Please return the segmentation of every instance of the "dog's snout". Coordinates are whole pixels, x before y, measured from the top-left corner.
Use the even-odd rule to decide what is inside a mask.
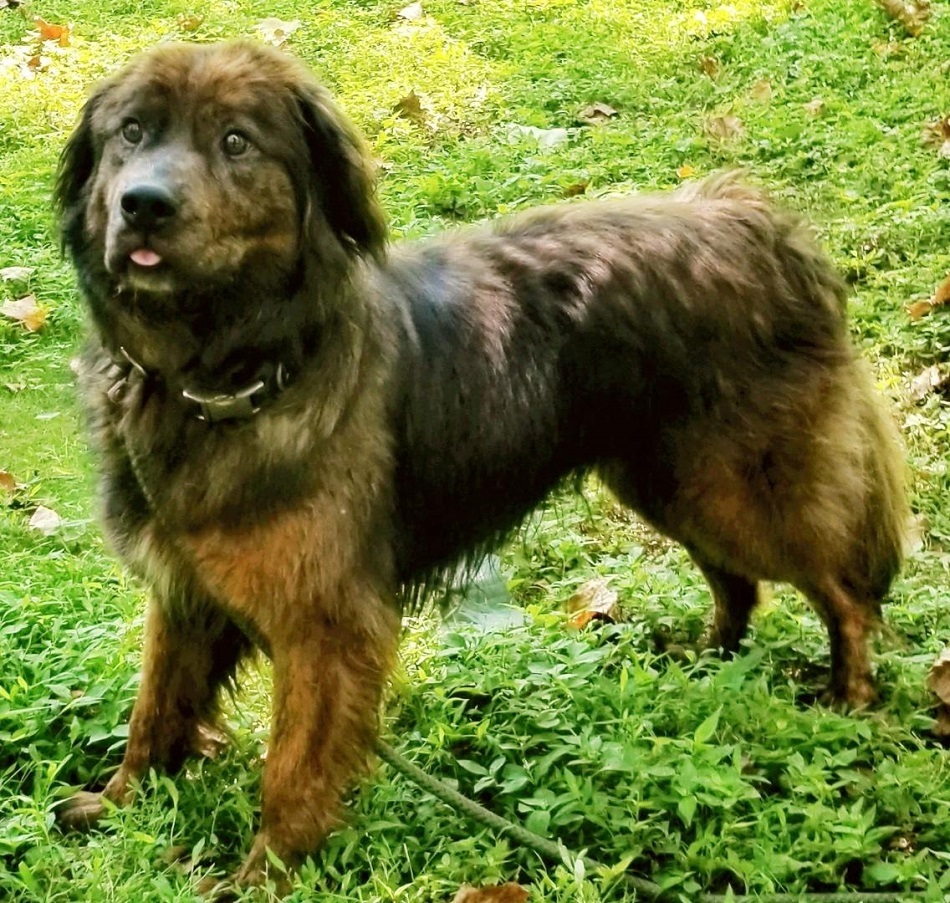
[[[178,204],[173,194],[164,186],[153,183],[140,183],[129,188],[122,194],[120,202],[122,215],[128,225],[143,231],[151,231],[165,225],[174,218],[178,211]]]

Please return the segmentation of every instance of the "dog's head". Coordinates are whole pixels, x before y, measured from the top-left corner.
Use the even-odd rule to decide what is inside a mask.
[[[258,271],[291,273],[311,247],[335,245],[338,258],[380,254],[386,237],[384,223],[375,198],[370,165],[356,134],[336,109],[325,90],[295,60],[272,48],[243,41],[208,46],[168,45],[142,55],[97,89],[85,106],[81,120],[62,154],[55,197],[62,216],[63,243],[92,287],[160,297],[239,283]]]

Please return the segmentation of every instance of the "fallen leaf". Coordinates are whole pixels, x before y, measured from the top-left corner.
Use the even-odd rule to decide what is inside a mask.
[[[39,17],[35,17],[32,22],[38,31],[41,41],[56,41],[60,47],[65,47],[69,46],[70,38],[70,26],[53,24]]]
[[[39,506],[33,514],[29,522],[29,526],[34,529],[47,535],[49,535],[57,531],[62,526],[62,520],[56,512],[44,506]]]
[[[912,37],[918,37],[922,32],[924,26],[931,14],[930,0],[877,0],[878,5],[892,18],[899,22]]]
[[[564,188],[561,195],[566,198],[574,197],[586,193],[589,186],[589,183],[585,181],[572,184]]]
[[[708,56],[702,56],[699,61],[699,68],[710,79],[715,80],[719,76],[721,69],[720,63],[716,58]]]
[[[256,25],[253,30],[257,32],[265,43],[278,47],[283,45],[295,31],[299,29],[302,23],[298,20],[286,21],[271,17],[263,20]]]
[[[928,687],[937,697],[940,701],[935,714],[934,734],[941,738],[950,738],[950,649],[945,649],[937,658],[932,666],[927,679]]]
[[[676,174],[682,181],[693,177],[696,173],[695,168],[689,164],[685,164],[677,169]]]
[[[35,267],[19,266],[8,266],[10,267],[0,268],[0,280],[7,282],[19,282],[26,281],[35,270]]]
[[[910,400],[917,402],[921,401],[931,394],[942,391],[950,385],[950,373],[945,368],[936,364],[927,368],[915,377],[911,383],[908,393]]]
[[[915,852],[916,848],[916,839],[905,835],[898,835],[890,839],[887,845],[888,849],[907,854]]]
[[[461,888],[453,899],[452,903],[525,903],[528,899],[529,895],[527,891],[519,885],[513,882],[509,882],[505,884],[493,887],[477,888],[466,885]]]
[[[934,306],[931,300],[920,300],[907,305],[907,311],[910,319],[915,321],[927,316],[933,311]]]
[[[409,94],[400,99],[393,107],[393,112],[398,116],[421,126],[426,125],[426,113],[422,107],[420,99],[414,90],[410,90]]]
[[[214,761],[228,746],[228,736],[210,723],[200,722],[197,729],[194,745],[194,750],[201,755]]]
[[[606,122],[618,115],[618,111],[605,103],[599,102],[595,102],[583,108],[578,114],[578,120],[592,124],[597,124]]]
[[[618,599],[618,593],[609,586],[609,581],[605,578],[595,578],[583,584],[567,601],[564,606],[566,611],[574,615],[570,622],[572,626],[580,629],[594,620],[602,620],[613,622],[619,620],[620,614]]]
[[[177,18],[177,24],[182,31],[191,32],[195,31],[203,24],[204,16],[196,14],[179,14]]]
[[[739,118],[731,113],[725,115],[710,117],[705,121],[704,128],[706,135],[713,140],[720,143],[726,143],[739,138],[746,132],[744,126]]]
[[[928,688],[945,704],[950,705],[950,648],[942,651],[934,662],[928,675]]]
[[[933,730],[933,734],[945,742],[950,738],[950,706],[941,704],[937,708],[935,715],[935,720]]]
[[[950,303],[950,276],[948,276],[936,289],[932,298],[925,300],[920,300],[907,305],[907,310],[909,315],[912,320],[918,320],[929,315],[936,309],[944,306]]]
[[[769,79],[765,78],[755,83],[751,89],[750,93],[753,100],[760,103],[767,103],[771,101],[773,94],[773,90]]]
[[[950,275],[936,288],[931,304],[935,307],[943,306],[950,303]]]
[[[804,105],[805,112],[811,117],[816,118],[823,114],[825,109],[825,101],[821,98],[817,97]]]
[[[40,330],[46,322],[46,310],[37,304],[35,295],[31,294],[17,300],[5,302],[0,309],[0,314],[21,323],[26,329],[32,332]]]
[[[409,21],[415,21],[421,19],[424,15],[423,7],[421,2],[414,2],[403,8],[397,13],[397,17]]]
[[[943,116],[938,120],[926,124],[923,131],[923,139],[925,143],[936,148],[939,156],[946,158],[950,158],[950,116]]]
[[[507,128],[508,136],[514,138],[530,138],[536,141],[539,147],[547,149],[555,147],[567,142],[569,138],[569,134],[566,128],[543,129],[531,126],[510,123]]]
[[[0,470],[0,490],[4,493],[12,493],[16,491],[17,485],[15,478],[9,472]]]

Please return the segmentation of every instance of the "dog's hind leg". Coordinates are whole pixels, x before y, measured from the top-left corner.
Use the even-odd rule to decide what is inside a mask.
[[[84,829],[90,827],[107,811],[109,803],[121,805],[129,801],[135,783],[152,767],[174,770],[199,746],[199,731],[215,716],[219,689],[232,680],[240,660],[251,651],[251,643],[242,631],[219,609],[209,603],[170,606],[156,600],[149,605],[145,631],[145,646],[141,684],[130,722],[128,742],[122,764],[101,792],[80,792],[68,799],[58,813],[59,824],[68,829]]]
[[[711,590],[714,600],[714,614],[707,637],[706,645],[713,649],[721,649],[728,654],[738,651],[741,641],[747,633],[750,617],[759,600],[759,588],[757,582],[713,564],[691,549],[691,556],[703,574]]]
[[[830,577],[813,584],[800,587],[826,625],[829,637],[831,653],[831,680],[829,690],[830,701],[857,708],[873,703],[877,696],[871,665],[869,650],[870,633],[880,624],[880,602],[865,599],[847,588],[842,581]]]

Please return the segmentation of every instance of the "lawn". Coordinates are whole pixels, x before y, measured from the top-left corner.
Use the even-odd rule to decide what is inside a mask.
[[[303,870],[294,900],[450,902],[460,886],[515,881],[547,903],[634,900],[618,876],[626,870],[668,888],[672,900],[697,901],[703,895],[847,892],[950,898],[950,752],[936,731],[927,670],[950,641],[950,374],[950,308],[944,307],[950,252],[950,12],[939,2],[915,35],[871,0],[585,0],[424,0],[421,9],[375,0],[213,0],[35,0],[29,13],[5,0],[0,8],[0,307],[31,296],[38,310],[28,327],[11,315],[0,316],[0,901],[194,901],[200,877],[236,868],[254,831],[260,768],[267,738],[267,667],[252,671],[227,713],[232,739],[217,759],[201,759],[176,776],[150,775],[137,806],[111,814],[104,829],[82,837],[61,835],[53,822],[56,803],[79,787],[100,784],[120,761],[137,680],[144,592],[112,562],[95,521],[94,470],[78,414],[70,362],[82,340],[83,316],[71,271],[61,257],[49,199],[56,159],[90,86],[138,50],[168,39],[209,41],[241,34],[278,40],[311,64],[365,134],[380,163],[380,190],[396,238],[411,238],[536,204],[670,187],[724,167],[741,167],[782,201],[806,214],[851,285],[852,333],[894,409],[906,443],[919,537],[893,590],[875,657],[883,698],[870,712],[843,714],[816,703],[830,668],[825,632],[802,598],[780,586],[758,614],[744,653],[728,663],[695,651],[710,605],[707,588],[682,551],[649,532],[590,481],[581,497],[558,495],[501,554],[479,587],[491,601],[443,623],[426,615],[410,623],[388,701],[383,734],[405,757],[493,810],[564,846],[556,863],[443,804],[386,764],[373,770],[351,796],[348,821]],[[575,629],[564,602],[595,578],[607,579],[625,614],[617,623]],[[42,42],[32,16],[70,30]],[[581,851],[610,868],[584,868]]]

